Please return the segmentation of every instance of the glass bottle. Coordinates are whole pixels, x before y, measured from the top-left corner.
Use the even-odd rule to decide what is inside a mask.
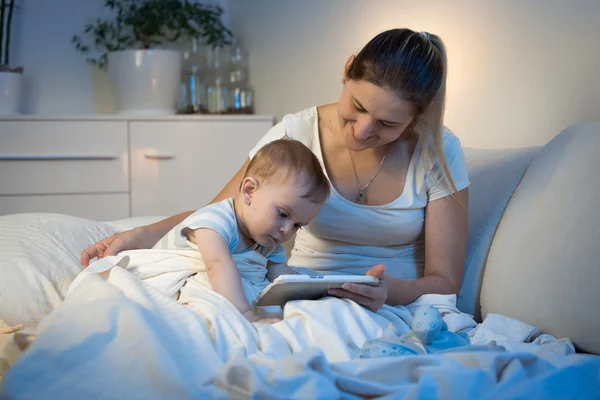
[[[230,52],[229,79],[229,106],[228,113],[237,114],[254,114],[254,92],[252,87],[249,83],[248,74],[248,57],[238,40],[234,40],[231,47]]]
[[[205,82],[206,104],[206,112],[210,114],[222,114],[227,113],[229,106],[229,82],[227,68],[229,62],[228,57],[228,49],[225,47],[219,48],[211,48],[207,51],[208,59],[208,71]]]
[[[206,78],[206,71],[207,59],[206,54],[207,50],[207,46],[197,39],[194,38],[184,43],[182,51],[182,84],[180,100],[180,112],[187,113],[196,113],[205,112],[207,105],[205,82]]]

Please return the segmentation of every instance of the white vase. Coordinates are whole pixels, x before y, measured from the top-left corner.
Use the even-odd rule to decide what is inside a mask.
[[[126,50],[108,53],[108,73],[112,92],[115,100],[117,113],[123,115],[156,115],[175,114],[180,87],[181,57],[179,50],[153,49],[151,50]]]
[[[0,71],[0,115],[10,115],[19,114],[22,92],[22,73],[16,72],[12,72]]]

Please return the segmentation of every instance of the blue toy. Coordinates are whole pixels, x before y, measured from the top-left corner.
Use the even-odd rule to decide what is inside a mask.
[[[440,313],[435,307],[427,305],[417,309],[413,315],[411,326],[411,331],[404,335],[397,337],[384,337],[368,341],[363,344],[362,348],[358,349],[354,343],[350,342],[350,346],[357,352],[360,358],[373,358],[406,355],[411,355],[440,352],[455,348],[466,346],[470,346],[470,341],[468,336],[462,333],[458,334],[448,331],[447,324],[444,322]]]
[[[412,331],[403,337],[408,338],[413,335],[425,345],[431,345],[442,331],[447,331],[447,324],[444,322],[440,313],[435,307],[427,305],[428,306],[423,306],[417,309],[413,315],[411,326]]]

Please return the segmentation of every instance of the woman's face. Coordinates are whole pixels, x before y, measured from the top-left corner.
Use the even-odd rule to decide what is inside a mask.
[[[360,151],[381,146],[392,142],[399,138],[414,118],[415,108],[410,102],[400,99],[395,93],[377,86],[367,81],[357,81],[347,80],[345,84],[340,98],[337,104],[337,109],[341,132],[348,148],[353,151]]]

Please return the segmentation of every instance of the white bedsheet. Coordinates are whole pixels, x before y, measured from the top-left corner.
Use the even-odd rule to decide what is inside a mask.
[[[535,328],[501,316],[493,316],[478,327],[468,315],[456,313],[454,296],[425,296],[409,307],[385,307],[375,314],[350,301],[332,298],[315,301],[294,301],[285,306],[283,321],[273,325],[250,324],[221,296],[200,285],[185,285],[178,301],[148,283],[147,269],[128,251],[131,266],[123,256],[110,257],[96,262],[74,281],[63,304],[38,325],[38,338],[9,371],[3,383],[3,393],[13,398],[125,398],[129,399],[216,398],[249,397],[299,399],[377,397],[420,399],[509,398],[546,399],[599,398],[600,357],[569,354],[573,350],[570,342],[539,334]],[[386,334],[408,332],[411,319],[410,309],[424,303],[437,305],[451,329],[470,331],[472,344],[485,344],[492,340],[501,343],[511,351],[484,352],[480,351],[371,359],[358,359],[348,340],[358,345]],[[153,277],[164,276],[158,287],[165,288],[186,273],[166,270],[157,274],[155,268]],[[150,252],[138,253],[151,266]]]

